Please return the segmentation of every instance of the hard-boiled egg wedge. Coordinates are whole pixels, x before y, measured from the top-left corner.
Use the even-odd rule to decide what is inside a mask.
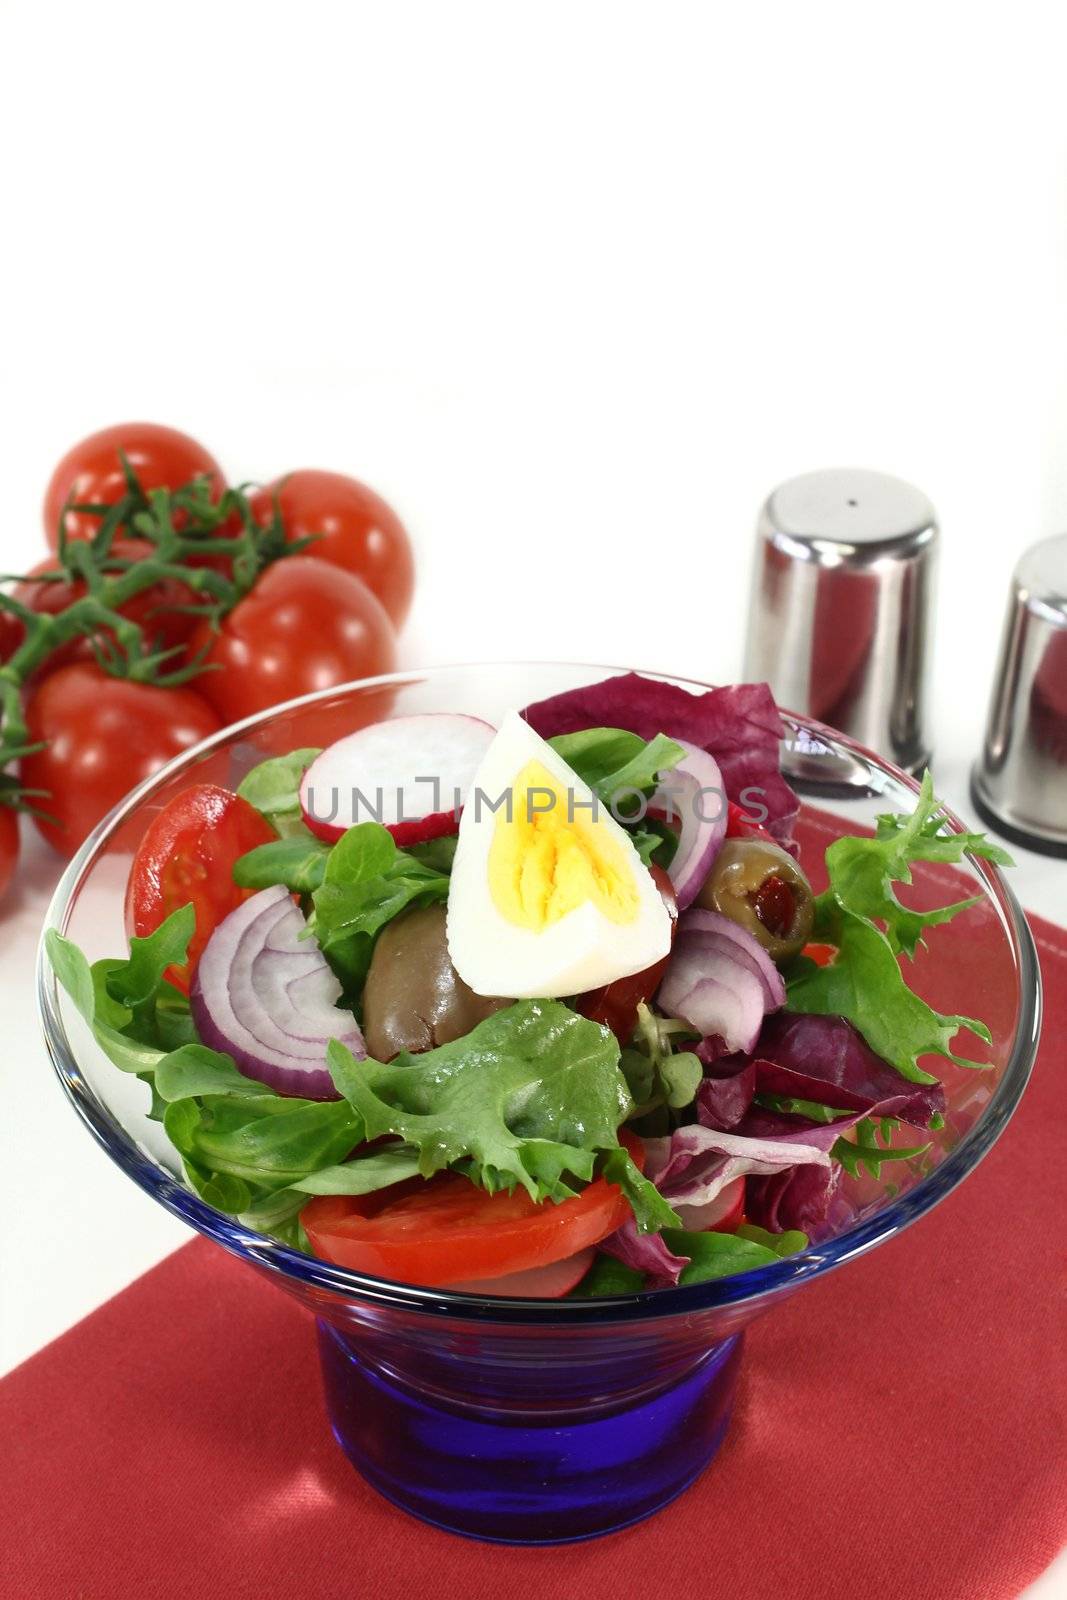
[[[448,949],[456,971],[476,993],[523,998],[577,995],[647,968],[669,953],[670,919],[655,884],[624,829],[563,760],[514,712],[509,712],[487,752],[466,797],[452,871],[447,920]]]

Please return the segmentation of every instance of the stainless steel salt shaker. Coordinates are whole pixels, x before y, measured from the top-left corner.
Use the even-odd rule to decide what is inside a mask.
[[[972,799],[986,821],[1009,839],[1053,855],[1067,856],[1067,534],[1037,543],[1023,555],[1014,572],[990,708],[983,752],[972,772]]]
[[[860,468],[813,472],[785,482],[768,497],[759,516],[744,671],[747,680],[767,680],[783,708],[811,716],[869,746],[904,769],[915,772],[927,762],[930,749],[926,702],[938,536],[935,511],[923,492],[896,477]]]

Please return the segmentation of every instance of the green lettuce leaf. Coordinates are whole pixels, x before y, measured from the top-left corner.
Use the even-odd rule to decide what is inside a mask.
[[[681,1285],[700,1283],[733,1275],[771,1264],[806,1247],[807,1236],[797,1231],[775,1234],[749,1226],[743,1226],[734,1234],[715,1232],[696,1232],[673,1228],[664,1230],[663,1239],[673,1254],[689,1258],[689,1266],[682,1270],[679,1280]]]
[[[258,891],[282,883],[294,893],[305,895],[313,893],[323,882],[331,849],[329,844],[306,833],[296,834],[257,846],[239,858],[233,866],[233,877],[236,885]]]
[[[287,755],[266,759],[252,769],[239,784],[237,792],[265,817],[283,838],[292,834],[311,836],[303,821],[299,798],[299,787],[305,771],[320,751],[310,747],[292,751]]]
[[[787,1010],[844,1017],[858,1029],[872,1049],[912,1082],[936,1082],[936,1077],[918,1066],[919,1058],[932,1053],[964,1066],[979,1067],[989,1065],[964,1058],[952,1048],[958,1030],[965,1027],[989,1044],[992,1039],[988,1029],[980,1020],[937,1012],[908,987],[896,956],[885,934],[866,918],[820,902],[814,936],[838,947],[835,959],[824,968],[804,959],[793,964],[787,988]]]
[[[590,1298],[632,1294],[644,1288],[645,1274],[629,1266],[602,1252],[598,1252],[587,1274],[570,1292],[569,1298]]]
[[[887,1162],[908,1160],[918,1157],[930,1149],[930,1142],[917,1146],[892,1146],[891,1140],[898,1123],[893,1119],[881,1119],[877,1124],[873,1119],[865,1118],[856,1124],[854,1138],[846,1136],[839,1137],[830,1150],[831,1157],[837,1160],[851,1176],[857,1177],[863,1167],[875,1180],[880,1178],[882,1165]]]
[[[639,1233],[658,1232],[667,1227],[677,1226],[680,1219],[652,1182],[642,1174],[625,1148],[620,1146],[606,1151],[601,1164],[602,1175],[610,1182],[617,1184],[630,1203]]]
[[[596,1152],[618,1147],[617,1128],[632,1107],[618,1064],[619,1048],[609,1032],[556,1001],[522,1001],[487,1018],[463,1038],[419,1055],[403,1053],[388,1065],[369,1060],[359,1062],[337,1041],[330,1042],[327,1059],[335,1085],[362,1120],[367,1139],[393,1134],[418,1150],[423,1176],[456,1164],[489,1192],[521,1185],[535,1199],[565,1200],[576,1191],[566,1177],[586,1182],[593,1177]]]
[[[594,728],[555,736],[547,742],[576,773],[602,800],[609,801],[619,791],[639,790],[646,793],[656,786],[659,774],[674,767],[685,756],[682,747],[661,733],[648,742],[625,730],[609,728]]]
[[[894,892],[893,883],[911,884],[911,867],[914,862],[961,863],[967,854],[1010,866],[1011,855],[980,833],[954,834],[940,831],[945,827],[928,770],[923,779],[919,799],[911,816],[881,815],[874,838],[844,836],[830,844],[825,855],[831,887],[821,899],[831,897],[842,910],[883,925],[893,952],[903,951],[912,958],[928,927],[942,925],[975,903],[981,896],[969,897],[937,909],[920,912],[903,906]]]
[[[841,837],[826,849],[829,889],[817,898],[814,937],[837,947],[835,959],[823,968],[802,957],[790,966],[787,987],[787,1010],[844,1017],[856,1027],[870,1046],[911,1082],[933,1082],[937,1079],[919,1066],[921,1056],[938,1055],[962,1066],[980,1068],[990,1065],[961,1056],[952,1046],[959,1029],[968,1029],[987,1044],[992,1040],[988,1029],[979,1019],[938,1013],[909,988],[897,958],[900,952],[913,956],[928,927],[943,924],[975,902],[970,897],[932,911],[916,912],[899,903],[893,883],[910,883],[913,862],[961,862],[967,853],[1005,864],[1011,858],[979,834],[945,835],[928,772],[914,812],[908,817],[882,816],[874,838]]]
[[[446,900],[450,881],[448,874],[398,848],[385,826],[367,821],[348,830],[328,853],[322,885],[314,891],[311,926],[318,942],[350,993],[357,992],[366,976],[376,936],[385,925],[410,906],[422,906]]]

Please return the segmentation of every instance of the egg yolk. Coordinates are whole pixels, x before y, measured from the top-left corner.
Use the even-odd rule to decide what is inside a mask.
[[[567,791],[540,762],[530,761],[512,784],[510,816],[505,806],[497,812],[488,860],[489,887],[496,909],[512,924],[539,932],[589,901],[611,922],[622,925],[635,921],[641,907],[630,860],[621,844],[577,795],[569,800]]]

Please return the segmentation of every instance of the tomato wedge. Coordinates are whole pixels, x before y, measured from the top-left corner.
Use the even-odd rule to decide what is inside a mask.
[[[576,1003],[576,1009],[587,1018],[609,1028],[623,1046],[628,1043],[636,1026],[638,1005],[647,1002],[657,990],[670,959],[668,955],[641,972],[611,982],[603,987],[580,996]],[[670,916],[672,943],[675,934],[678,914],[677,902],[672,883],[665,870],[653,862],[649,869]]]
[[[316,1255],[350,1269],[402,1282],[437,1288],[502,1277],[563,1260],[593,1246],[621,1225],[631,1210],[619,1187],[598,1177],[571,1201],[534,1203],[523,1189],[491,1195],[460,1174],[445,1171],[428,1180],[416,1178],[366,1196],[323,1196],[312,1199],[301,1211],[301,1221]],[[644,1163],[640,1139],[621,1129],[619,1137],[639,1167]]]
[[[217,785],[199,784],[176,794],[150,824],[134,856],[126,889],[125,916],[127,934],[143,937],[155,930],[170,914],[191,901],[195,911],[195,928],[185,965],[168,969],[167,978],[186,993],[206,940],[226,915],[255,891],[240,888],[233,882],[232,869],[239,856],[277,836],[265,819],[245,799]]]

